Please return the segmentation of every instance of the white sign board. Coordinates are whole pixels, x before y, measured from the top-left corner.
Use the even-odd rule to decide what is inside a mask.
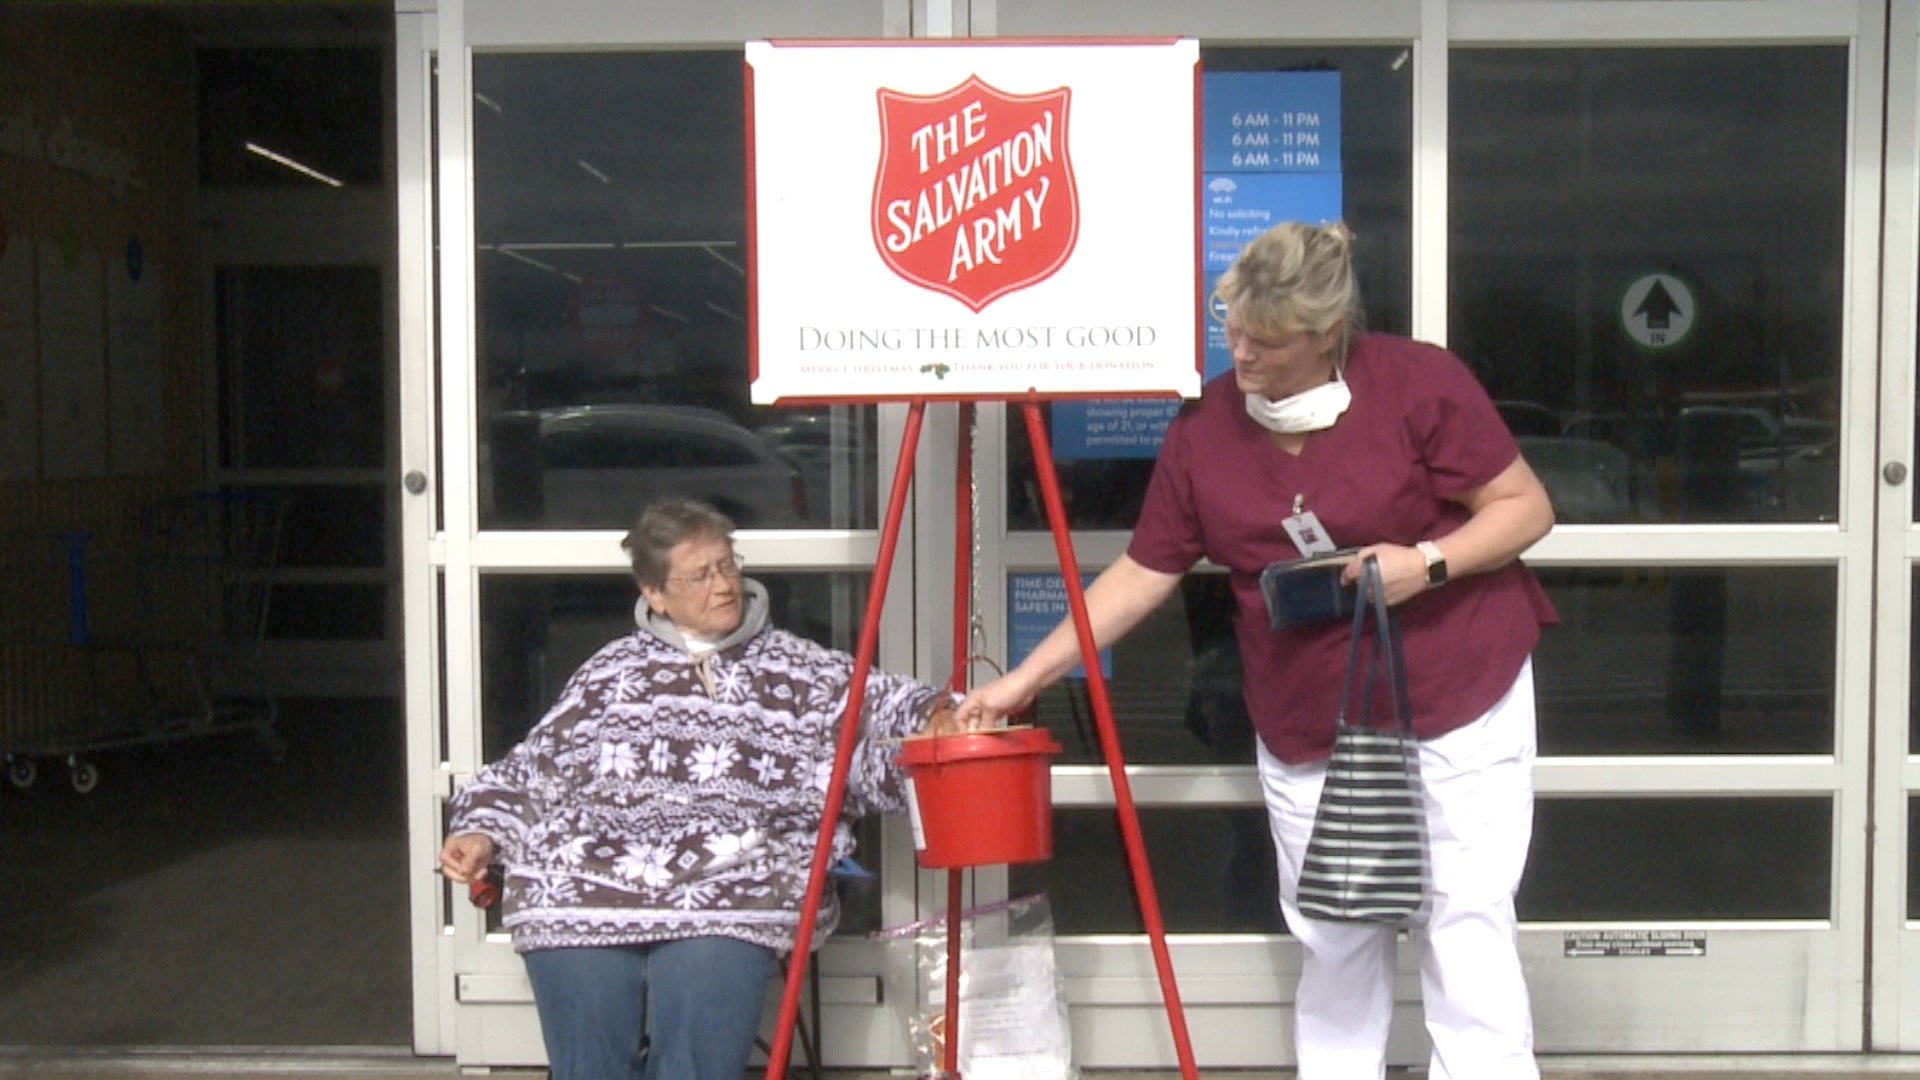
[[[1200,383],[1197,107],[1198,45],[1192,40],[930,43],[748,43],[749,325],[753,402],[981,397],[1197,395]]]

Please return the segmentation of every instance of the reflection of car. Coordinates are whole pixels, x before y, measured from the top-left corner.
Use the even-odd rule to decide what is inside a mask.
[[[1676,420],[1676,456],[1683,499],[1691,499],[1695,512],[1729,513],[1740,519],[1832,520],[1837,510],[1837,462],[1833,424],[1790,416],[1784,422],[1763,408],[1727,405],[1694,405],[1681,409]]]
[[[769,448],[805,471],[817,471],[824,475],[836,464],[844,466],[862,455],[872,457],[872,440],[850,420],[816,413],[795,413],[780,416],[759,428],[755,433]]]
[[[1670,451],[1670,433],[1664,420],[1657,415],[1620,412],[1575,414],[1568,419],[1561,433],[1569,437],[1599,440],[1620,448],[1637,460],[1657,457]]]
[[[690,497],[707,501],[745,527],[793,527],[805,522],[807,494],[800,470],[724,414],[702,408],[622,403],[498,413],[489,422],[494,497],[502,516],[560,528],[625,528],[643,505],[667,497]]]
[[[862,523],[862,516],[845,508],[835,511],[833,497],[836,483],[856,507],[870,504],[875,484],[877,459],[871,426],[863,429],[858,419],[822,412],[783,410],[755,432],[764,444],[798,468],[805,479],[807,494],[806,505],[819,522],[845,527]]]
[[[1562,428],[1560,420],[1552,410],[1533,402],[1510,400],[1494,401],[1495,409],[1508,426],[1510,432],[1516,437],[1560,435]]]
[[[1601,440],[1564,436],[1520,436],[1515,439],[1525,459],[1547,489],[1560,523],[1613,523],[1655,518],[1656,514],[1655,482],[1650,469],[1637,465],[1623,449]]]
[[[1835,436],[1834,426],[1826,421],[1790,416],[1782,420],[1766,409],[1748,406],[1716,405],[1692,405],[1681,409],[1678,418],[1681,426],[1716,425],[1724,427],[1726,435],[1732,439],[1741,458],[1790,455],[1799,451],[1820,448],[1831,444]]]
[[[853,453],[856,446],[866,441],[854,421],[825,413],[783,410],[774,418],[758,428],[756,434],[772,447],[797,463],[829,460],[832,455]]]

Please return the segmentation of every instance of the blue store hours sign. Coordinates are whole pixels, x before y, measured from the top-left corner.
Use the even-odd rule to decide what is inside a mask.
[[[1204,76],[1202,170],[1208,174],[1227,172],[1340,172],[1342,167],[1340,82],[1338,72],[1209,72]]]
[[[1341,78],[1337,71],[1285,72],[1205,72],[1201,100],[1201,157],[1203,173],[1200,214],[1204,266],[1199,302],[1210,307],[1214,284],[1248,243],[1281,221],[1331,222],[1343,218]],[[1179,402],[1067,400],[1052,405],[1053,450],[1058,459],[1149,459],[1156,455]],[[1213,378],[1231,368],[1222,320],[1225,312],[1204,313],[1203,377]]]

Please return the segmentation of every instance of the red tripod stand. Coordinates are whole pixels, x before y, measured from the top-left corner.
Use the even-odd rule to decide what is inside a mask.
[[[1086,672],[1088,696],[1113,790],[1124,849],[1163,995],[1182,1077],[1196,1080],[1197,1073],[1161,917],[1097,651],[1048,440],[1037,393],[1018,399],[1024,414],[1038,481],[1056,548]],[[766,1073],[767,1080],[783,1078],[831,852],[832,839],[844,801],[847,774],[858,735],[864,687],[877,649],[878,629],[912,476],[916,450],[928,399],[911,400],[885,518],[824,810],[794,943]],[[972,469],[971,446],[963,437],[960,447],[955,586],[954,681],[965,681],[969,658],[966,625],[970,580],[966,541],[973,529],[972,508],[965,496]],[[948,871],[947,1029],[944,1046],[946,1075],[958,1080],[961,870]],[[961,431],[966,432],[975,404],[963,401]]]

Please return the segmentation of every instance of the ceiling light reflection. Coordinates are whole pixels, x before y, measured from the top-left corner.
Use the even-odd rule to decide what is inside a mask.
[[[552,273],[558,274],[561,272],[557,268],[549,264],[522,254],[505,246],[492,249],[500,254],[530,266]]]
[[[273,151],[250,141],[244,144],[246,150],[275,163],[336,188],[343,187],[343,182],[291,158]]]
[[[708,255],[737,272],[740,276],[744,277],[746,273],[744,267],[736,263],[722,254],[711,244],[704,243],[700,246]]]

